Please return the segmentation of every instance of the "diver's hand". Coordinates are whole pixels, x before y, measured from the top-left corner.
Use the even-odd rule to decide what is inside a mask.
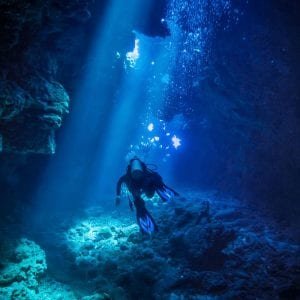
[[[120,196],[116,196],[115,201],[115,205],[118,206],[120,205],[121,197]]]

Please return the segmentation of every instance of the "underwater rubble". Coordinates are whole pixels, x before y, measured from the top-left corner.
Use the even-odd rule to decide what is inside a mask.
[[[151,237],[141,235],[132,218],[118,216],[116,212],[110,216],[105,214],[98,217],[92,216],[80,220],[66,232],[67,246],[72,254],[75,267],[74,271],[77,276],[84,276],[91,286],[95,286],[99,291],[111,293],[118,290],[119,296],[113,299],[260,299],[294,299],[293,295],[299,295],[299,245],[290,241],[283,231],[279,232],[254,210],[233,199],[218,200],[215,196],[192,192],[188,196],[188,200],[181,198],[169,204],[160,206],[148,204],[159,226],[159,232]]]
[[[96,294],[88,296],[79,297],[70,287],[47,276],[47,267],[45,251],[41,249],[41,247],[34,242],[25,238],[23,238],[17,241],[7,241],[1,245],[0,276],[0,300],[56,300],[75,300],[79,299],[86,300],[102,300],[109,299],[107,294]]]
[[[8,245],[5,251],[1,248],[0,289],[0,299],[76,299],[89,300],[112,299],[179,299],[295,299],[299,298],[300,262],[299,256],[300,246],[289,235],[289,228],[278,230],[277,225],[251,207],[236,200],[222,197],[212,192],[203,193],[192,191],[187,191],[184,198],[178,198],[167,204],[162,204],[155,201],[148,201],[147,205],[157,222],[160,230],[152,236],[141,235],[135,221],[134,213],[124,207],[109,213],[106,209],[92,207],[64,223],[63,230],[56,232],[54,244],[59,244],[59,252],[63,259],[64,265],[52,266],[50,273],[47,267],[52,261],[46,262],[46,254],[54,250],[44,245],[43,250],[34,242],[23,238],[16,244]],[[57,231],[57,227],[48,229]]]
[[[38,288],[41,275],[46,271],[47,267],[45,253],[37,244],[32,241],[25,239],[21,239],[14,250],[7,248],[7,252],[5,257],[9,258],[3,261],[1,258],[0,281],[0,299],[35,299],[36,292]]]

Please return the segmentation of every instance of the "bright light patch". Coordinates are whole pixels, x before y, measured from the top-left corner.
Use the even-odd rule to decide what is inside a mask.
[[[155,124],[151,123],[147,126],[148,131],[151,131],[149,132],[153,131],[154,127],[154,125]]]
[[[168,74],[164,74],[161,79],[161,82],[165,84],[169,84],[170,82],[170,75]]]
[[[126,53],[126,58],[129,67],[134,68],[139,57],[140,56],[139,51],[139,39],[135,39],[135,45],[133,51],[129,52]]]
[[[180,145],[181,147],[181,139],[180,139],[174,135],[172,138],[173,146],[176,150]]]
[[[159,136],[154,136],[153,138],[149,138],[149,141],[152,143],[157,142],[161,139],[160,138]]]
[[[89,231],[85,234],[86,239],[91,240],[95,240],[97,236],[97,234],[98,228],[96,227],[91,227],[90,229],[89,227]]]
[[[116,58],[119,59],[121,58],[121,54],[118,52],[116,52]]]

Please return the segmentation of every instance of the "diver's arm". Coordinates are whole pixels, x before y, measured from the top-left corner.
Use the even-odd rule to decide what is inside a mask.
[[[120,203],[121,197],[120,198],[121,190],[121,186],[126,180],[126,175],[123,175],[125,176],[120,177],[117,183],[116,192],[116,196],[115,203],[117,207]]]
[[[124,183],[126,183],[126,175],[122,175],[124,176],[120,177],[117,183],[116,191],[116,195],[119,196],[120,196],[121,192],[121,185]]]

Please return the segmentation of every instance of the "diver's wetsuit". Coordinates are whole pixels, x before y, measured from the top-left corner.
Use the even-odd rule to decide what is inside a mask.
[[[152,216],[147,210],[145,206],[145,201],[141,197],[142,193],[145,193],[146,196],[150,198],[153,197],[156,191],[163,201],[167,201],[174,195],[178,195],[178,193],[171,189],[166,186],[163,182],[161,177],[158,173],[148,169],[144,169],[144,176],[138,180],[134,180],[129,171],[119,179],[117,185],[117,191],[116,189],[117,196],[120,196],[122,184],[125,183],[129,191],[132,195],[134,199],[133,203],[136,209],[137,222],[139,226],[142,233],[150,233],[157,230],[157,226]]]
[[[117,184],[117,196],[120,196],[121,190],[121,186],[125,183],[129,191],[132,195],[134,200],[133,203],[136,209],[137,222],[140,228],[142,233],[148,233],[157,230],[157,226],[153,218],[147,210],[145,206],[145,202],[141,196],[145,188],[145,180],[142,179],[138,181],[134,180],[130,175],[131,174],[126,174],[120,178]],[[150,195],[150,191],[148,191],[147,195]],[[155,189],[153,193],[154,196]],[[130,206],[132,205],[130,201]]]

